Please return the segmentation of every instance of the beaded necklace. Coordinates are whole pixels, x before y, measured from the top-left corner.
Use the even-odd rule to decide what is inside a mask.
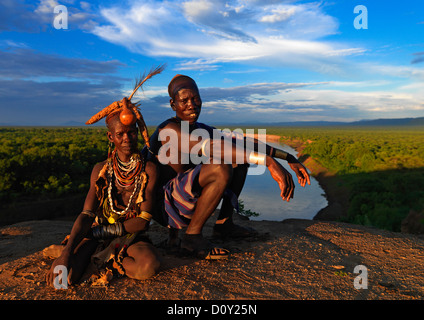
[[[112,154],[112,162],[113,170],[115,174],[117,181],[118,185],[125,188],[133,184],[135,180],[135,177],[137,177],[141,171],[142,167],[142,162],[139,154],[133,154],[131,157],[129,162],[124,162],[120,160],[115,149]]]
[[[140,173],[143,167],[143,162],[141,159],[139,154],[132,154],[130,162],[124,162],[120,161],[115,149],[112,154],[111,159],[108,159],[108,173],[107,177],[108,181],[108,197],[109,207],[112,212],[117,215],[123,215],[127,213],[131,208],[134,196],[139,189],[140,185]],[[120,211],[115,210],[113,204],[112,193],[113,175],[115,175],[117,184],[123,187],[127,187],[135,184],[134,189],[129,199],[127,207],[124,210]]]

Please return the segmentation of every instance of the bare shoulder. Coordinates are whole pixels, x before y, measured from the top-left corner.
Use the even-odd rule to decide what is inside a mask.
[[[93,168],[93,172],[96,171],[98,172],[96,173],[100,172],[100,171],[104,166],[106,164],[107,160],[105,160],[101,162],[95,164]]]
[[[147,174],[151,177],[154,176],[156,176],[158,168],[157,164],[151,161],[147,161],[145,166],[145,170]]]
[[[98,177],[98,176],[100,172],[106,163],[108,161],[106,160],[103,161],[98,163],[97,162],[94,166],[91,174],[92,178],[94,177]]]
[[[165,125],[165,126],[158,130],[161,131],[165,129],[171,129],[179,131],[181,130],[180,124],[175,122],[170,122]]]

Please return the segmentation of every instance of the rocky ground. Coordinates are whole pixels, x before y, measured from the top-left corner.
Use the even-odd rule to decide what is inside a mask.
[[[41,220],[17,223],[0,229],[0,299],[64,299],[68,300],[143,299],[196,299],[221,300],[235,299],[270,300],[279,299],[424,299],[424,239],[413,235],[390,232],[361,226],[327,221],[299,220],[288,220],[281,222],[259,221],[239,221],[237,223],[255,228],[259,233],[256,237],[245,240],[224,242],[214,239],[216,243],[224,246],[232,251],[229,260],[212,261],[189,259],[167,254],[163,248],[157,248],[163,258],[163,269],[153,278],[143,281],[138,281],[127,278],[115,278],[105,287],[94,287],[88,283],[82,283],[64,290],[58,290],[46,286],[44,275],[49,268],[53,260],[44,256],[42,250],[52,244],[58,244],[71,229],[72,221]],[[153,243],[157,246],[167,237],[167,230],[153,223],[149,231]],[[366,266],[367,280],[359,283],[367,288],[355,289],[355,277],[365,277],[364,269],[355,272],[355,266]],[[212,234],[211,221],[204,229],[205,237]]]

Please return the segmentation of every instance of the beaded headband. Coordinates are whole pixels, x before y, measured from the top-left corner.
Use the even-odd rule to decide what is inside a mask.
[[[138,127],[141,129],[141,133],[146,144],[148,148],[150,148],[148,130],[141,113],[139,110],[140,103],[133,104],[131,100],[133,96],[140,87],[148,80],[154,76],[160,73],[165,69],[165,65],[161,65],[154,69],[153,68],[145,78],[143,74],[142,80],[136,82],[135,86],[133,91],[129,97],[125,97],[120,101],[116,101],[111,104],[90,118],[85,124],[89,125],[97,122],[106,116],[106,123],[111,119],[114,114],[120,113],[120,120],[122,124],[127,125],[131,125],[137,123]]]

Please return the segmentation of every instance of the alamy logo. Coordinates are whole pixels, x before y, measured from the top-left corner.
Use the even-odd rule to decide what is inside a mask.
[[[358,14],[355,18],[353,24],[355,29],[359,30],[360,29],[368,29],[368,11],[366,6],[362,5],[356,5],[353,12],[356,14]]]
[[[54,274],[58,274],[54,279],[53,284],[55,289],[68,289],[68,279],[67,281],[68,275],[68,271],[65,265],[56,265],[54,269]]]
[[[58,5],[54,7],[54,14],[58,14],[54,17],[53,24],[54,28],[57,29],[68,29],[68,11],[66,6],[62,5]]]
[[[368,289],[368,271],[365,265],[356,265],[354,269],[354,273],[358,274],[359,272],[359,275],[355,277],[354,282],[354,288],[357,289]]]

